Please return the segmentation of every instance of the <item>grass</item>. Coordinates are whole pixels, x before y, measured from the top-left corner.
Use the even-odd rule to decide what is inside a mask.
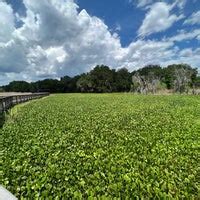
[[[20,106],[12,117],[12,120],[8,120],[0,130],[3,142],[2,171],[2,184],[20,199],[89,199],[107,199],[160,198],[167,199],[174,198],[179,199],[183,198],[198,199],[200,190],[198,177],[199,169],[198,159],[200,143],[200,96],[144,96],[125,94],[67,94],[65,95],[55,95]]]

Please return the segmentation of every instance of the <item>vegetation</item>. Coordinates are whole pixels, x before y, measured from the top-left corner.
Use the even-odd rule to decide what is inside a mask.
[[[32,83],[28,83],[24,81],[14,81],[7,85],[2,87],[6,92],[12,91],[13,92],[49,92],[53,93],[70,92],[82,92],[89,93],[96,92],[94,93],[113,92],[130,92],[128,91],[143,93],[156,93],[160,89],[170,89],[175,92],[184,93],[188,93],[191,88],[195,94],[196,88],[200,87],[199,81],[200,77],[197,76],[197,69],[185,64],[180,64],[178,65],[170,65],[166,68],[162,68],[157,65],[149,65],[143,68],[136,71],[130,72],[125,68],[117,70],[111,69],[107,66],[102,65],[96,67],[88,73],[79,75],[74,77],[64,76],[60,80],[48,79]]]
[[[44,99],[31,102],[23,106],[15,107],[10,118],[1,130],[3,148],[2,163],[1,184],[3,185],[20,199],[96,199],[121,199],[148,198],[167,199],[173,198],[180,199],[198,199],[200,185],[198,179],[200,128],[200,96],[154,96],[111,94],[67,94],[63,95],[53,95]],[[102,86],[109,90],[109,85]]]

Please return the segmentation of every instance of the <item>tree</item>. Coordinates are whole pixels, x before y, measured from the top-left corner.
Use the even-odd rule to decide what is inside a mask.
[[[108,68],[110,67],[102,65],[101,66],[97,65],[93,70],[91,70],[89,74],[92,85],[93,91],[96,92],[100,93],[105,92],[112,92],[114,87],[114,80],[113,71]]]
[[[147,94],[148,90],[147,92],[147,82],[145,78],[145,76],[142,76],[138,73],[140,72],[136,72],[132,77],[133,87],[133,91],[141,94]]]
[[[194,79],[194,83],[196,88],[200,88],[200,76],[198,76]]]
[[[63,76],[65,77],[61,77],[60,80],[60,81],[62,85],[62,91],[65,92],[69,92],[70,90],[70,82],[72,78],[68,76]]]
[[[93,90],[93,84],[91,78],[92,77],[88,74],[82,74],[78,81],[77,82],[77,88],[78,88],[80,92],[93,92],[94,88]]]
[[[168,89],[174,89],[175,91],[182,92],[183,88],[187,86],[183,86],[184,84],[183,82],[188,82],[189,87],[193,87],[192,86],[197,76],[197,69],[193,68],[190,66],[186,64],[172,64],[174,65],[170,65],[163,69],[163,72],[164,76],[163,81],[167,86]],[[181,80],[181,77],[186,80]],[[181,87],[180,85],[182,81],[182,85]],[[186,79],[187,77],[187,81]],[[184,77],[186,78],[183,78]]]
[[[44,92],[57,93],[61,91],[62,90],[62,86],[59,80],[55,79],[47,79],[39,81],[38,81],[34,83],[33,84],[34,92]]]
[[[140,92],[138,93],[144,94],[151,93],[155,94],[157,92],[158,86],[160,83],[161,78],[162,80],[163,74],[162,69],[160,66],[156,65],[148,65],[143,68],[133,72],[132,74],[133,74],[132,80],[133,84],[133,91]]]
[[[114,72],[115,76],[114,80],[115,84],[115,88],[114,89],[118,92],[126,92],[130,91],[131,85],[131,75],[126,68],[122,68],[118,70],[119,71]]]
[[[79,91],[77,89],[77,81],[80,77],[80,75],[72,77],[67,76],[61,77],[60,81],[62,86],[62,92],[75,92]]]
[[[7,92],[11,92],[9,91],[16,92],[30,92],[31,90],[31,86],[28,82],[24,81],[14,81],[10,82],[7,86],[4,86],[4,90]]]
[[[145,76],[146,77],[152,74],[155,76],[153,77],[156,77],[160,79],[163,77],[163,67],[162,69],[160,65],[146,65],[146,66],[136,71],[142,76]]]
[[[174,81],[174,91],[177,92],[182,93],[187,91],[187,94],[189,89],[188,86],[189,88],[190,74],[187,70],[183,68],[178,68],[180,69],[175,69],[174,76],[175,76]]]
[[[160,86],[167,87],[167,89],[172,89],[176,92],[187,92],[192,89],[194,95],[198,87],[200,87],[200,79],[197,75],[197,69],[185,64],[176,64],[170,65],[166,68],[162,68],[158,65],[148,65],[138,70],[131,73],[125,68],[120,69],[116,71],[115,69],[111,69],[107,66],[103,65],[98,65],[88,73],[79,75],[73,77],[65,76],[61,77],[60,80],[54,79],[47,79],[29,83],[25,81],[14,81],[5,86],[2,86],[2,90],[9,92],[9,91],[20,92],[49,92],[53,93],[62,92],[95,92],[99,93],[108,92],[124,92],[133,91],[144,94],[151,93],[156,93]]]
[[[153,72],[149,72],[148,76],[146,77],[147,87],[147,91],[153,93],[154,95],[157,91],[158,87],[160,83],[160,79],[162,77],[159,77],[159,76],[154,73],[156,72],[151,71]]]

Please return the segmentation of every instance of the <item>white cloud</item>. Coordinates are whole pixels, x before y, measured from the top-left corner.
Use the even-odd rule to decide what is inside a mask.
[[[187,0],[176,0],[176,2],[175,2],[180,9],[183,9],[185,6],[187,2]]]
[[[47,0],[41,1],[23,0],[27,10],[27,16],[20,19],[24,22],[23,26],[17,29],[14,28],[11,32],[10,40],[7,43],[5,42],[0,45],[0,71],[5,74],[13,72],[26,74],[27,77],[35,79],[35,77],[41,78],[49,76],[54,77],[58,77],[66,74],[73,75],[87,71],[97,64],[105,64],[115,66],[123,50],[117,34],[111,34],[103,21],[96,17],[92,17],[84,10],[78,13],[77,8],[78,6],[71,0]],[[11,15],[13,15],[12,10],[5,2],[3,5],[9,7]],[[5,24],[5,29],[7,28]]]
[[[185,53],[180,51],[175,45],[176,41],[187,38],[199,38],[199,31],[197,30],[192,33],[181,32],[179,35],[159,41],[153,40],[144,40],[140,39],[132,43],[124,49],[121,45],[120,39],[116,33],[112,34],[107,26],[101,19],[89,15],[86,10],[78,12],[76,3],[71,0],[45,0],[41,1],[31,0],[24,0],[26,11],[26,16],[19,19],[23,21],[23,25],[19,28],[15,28],[13,10],[8,4],[0,2],[0,23],[1,27],[0,32],[0,85],[13,80],[25,80],[29,81],[44,78],[55,78],[67,75],[73,75],[88,71],[98,64],[104,64],[116,68],[127,67],[130,71],[148,64],[159,64],[166,65],[171,62],[177,63],[181,61],[188,61],[188,64],[200,65],[199,59],[197,59],[198,55],[195,49],[192,49],[191,58],[185,56],[189,50]],[[169,14],[170,10],[167,3],[158,3],[164,7],[164,16],[161,21],[168,16],[170,18],[172,15],[173,20],[177,20],[178,16]]]
[[[14,72],[18,73],[22,71],[28,64],[27,60],[26,59],[26,55],[28,50],[20,40],[13,40],[13,39],[8,42],[0,45],[0,72]]]
[[[117,22],[115,29],[116,32],[122,31],[120,30],[122,29],[120,24],[118,23]]]
[[[13,32],[15,28],[14,25],[14,16],[12,10],[12,8],[8,5],[6,3],[0,2],[0,45],[3,42],[7,42],[11,39],[12,35]]]
[[[199,65],[200,52],[200,48],[193,49],[191,48],[187,48],[182,50],[179,52],[179,58],[182,63],[192,63],[193,65],[193,67],[198,67]]]
[[[179,9],[179,11],[183,12],[183,8],[184,8],[187,2],[187,0],[172,0],[170,1],[168,0],[166,1],[170,3],[171,3],[172,7],[172,8],[176,8],[175,7]],[[164,2],[166,2],[165,0],[161,0]]]
[[[152,3],[154,1],[152,0],[139,0],[137,6],[138,7],[144,7]]]
[[[187,0],[175,0],[175,1],[173,0],[129,0],[129,3],[134,3],[136,1],[136,4],[138,8],[145,8],[145,9],[149,7],[150,5],[155,3],[158,2],[172,3],[173,5],[178,7],[179,9],[183,9],[186,4]]]
[[[178,34],[174,36],[169,38],[165,38],[164,41],[168,40],[174,42],[182,42],[180,41],[195,39],[200,40],[200,29],[194,29],[193,31],[189,32],[187,32],[183,30],[179,31],[179,33]]]
[[[176,49],[173,49],[173,42],[168,41],[164,42],[155,41],[151,40],[143,41],[145,40],[138,40],[138,41],[131,43],[129,47],[127,48],[127,52],[126,54],[121,61],[122,61],[122,66],[126,67],[130,70],[132,70],[136,68],[140,68],[146,65],[151,64],[160,64],[165,65],[166,60],[169,60],[176,53]]]
[[[192,24],[192,25],[196,24],[200,24],[200,11],[196,11],[198,12],[193,13],[189,18],[185,20],[184,24]]]
[[[56,71],[59,64],[64,62],[67,56],[67,55],[63,48],[61,47],[51,47],[47,49],[44,49],[40,46],[34,46],[34,47],[30,49],[28,55],[27,54],[27,58],[29,65],[29,71],[33,72],[30,74],[36,74],[36,76],[41,77],[57,77],[57,75]],[[42,69],[41,67],[42,65]]]
[[[191,57],[193,54],[192,48],[186,48],[188,49],[184,49],[180,51],[179,55],[182,57]]]
[[[170,14],[171,9],[172,11],[173,6],[165,3],[163,2],[159,2],[154,4],[150,7],[149,13],[148,11],[147,13],[140,28],[139,29],[138,34],[139,32],[139,36],[145,36],[155,33],[163,31],[169,28],[177,21],[183,18],[183,15],[178,16],[174,14]]]

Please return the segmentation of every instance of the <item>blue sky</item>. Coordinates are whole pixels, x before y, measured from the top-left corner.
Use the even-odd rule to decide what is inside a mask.
[[[130,0],[100,0],[102,1],[96,0],[77,0],[79,7],[80,5],[80,9],[86,9],[89,14],[101,18],[108,26],[111,30],[115,31],[118,25],[122,29],[116,32],[119,34],[122,46],[128,46],[132,41],[137,39],[137,31],[142,23],[146,13],[146,11],[144,8],[140,9],[137,6],[137,2],[138,1],[134,0],[130,4]],[[184,18],[176,23],[171,27],[165,31],[153,34],[148,37],[150,39],[160,39],[163,37],[172,36],[176,34],[177,30],[182,28],[181,26],[184,20]],[[184,15],[189,17],[192,13],[200,10],[200,1],[194,1],[193,4],[191,0],[189,1],[185,1],[185,6],[180,10],[174,7],[174,12],[180,12],[184,13]],[[185,26],[184,29],[189,30],[195,27],[200,27],[199,25],[194,25],[192,26]],[[193,46],[199,46],[195,41],[191,41]],[[191,45],[188,43],[184,43],[185,47]],[[169,3],[173,3],[175,1],[164,1]]]
[[[200,70],[200,0],[104,0],[5,0],[0,2],[0,85],[5,84],[13,80],[20,80],[33,81],[46,78],[58,78],[65,75],[74,75],[89,71],[97,64],[104,64],[116,69],[125,67],[132,71],[149,64],[159,64],[164,67],[173,63],[186,63],[198,68]]]
[[[126,46],[130,44],[137,36],[137,32],[138,28],[142,22],[142,20],[144,17],[145,13],[142,9],[138,9],[132,4],[127,0],[108,0],[110,1],[102,0],[101,1],[95,0],[79,0],[78,5],[80,6],[80,10],[82,9],[86,9],[89,14],[93,16],[96,16],[100,18],[107,24],[111,31],[115,32],[115,31],[119,34],[122,45],[122,46]],[[116,29],[120,27],[120,30],[116,30]],[[138,20],[133,20],[133,19],[137,19]]]

